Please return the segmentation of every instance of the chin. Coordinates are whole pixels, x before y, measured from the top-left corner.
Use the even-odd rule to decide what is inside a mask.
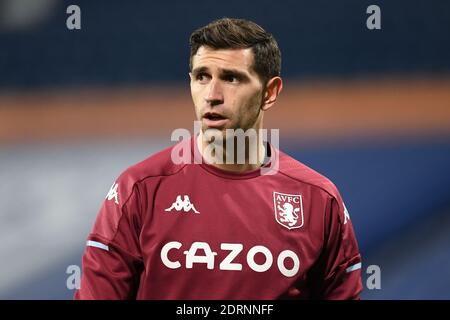
[[[225,137],[226,132],[224,131],[228,128],[219,128],[203,127],[202,130],[203,134],[206,135],[220,135],[224,137]]]

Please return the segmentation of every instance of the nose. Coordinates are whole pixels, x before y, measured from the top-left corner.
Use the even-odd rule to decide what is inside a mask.
[[[215,80],[211,80],[209,84],[209,88],[207,89],[207,93],[205,97],[205,101],[212,106],[220,104],[222,104],[224,99],[223,98],[223,94],[221,86],[219,82]]]

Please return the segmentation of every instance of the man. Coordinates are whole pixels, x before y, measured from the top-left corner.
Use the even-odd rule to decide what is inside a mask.
[[[181,143],[160,152],[126,170],[113,185],[104,202],[88,240],[83,262],[81,286],[75,295],[75,299],[358,299],[362,288],[360,275],[361,259],[349,216],[337,189],[329,180],[260,139],[264,112],[273,106],[282,88],[280,75],[281,55],[275,39],[255,23],[244,20],[223,18],[197,30],[191,36],[190,85],[197,118],[201,123],[200,134],[189,141],[190,151],[182,155],[199,161],[185,161],[181,163],[175,159]],[[230,129],[255,130],[258,139],[244,142],[244,161],[237,161],[236,136],[226,136]],[[214,141],[221,141],[217,148],[210,148]],[[274,168],[265,175],[262,169]]]

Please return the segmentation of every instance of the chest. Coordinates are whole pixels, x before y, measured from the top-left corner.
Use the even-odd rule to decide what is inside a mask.
[[[323,207],[311,205],[308,199],[312,196],[307,189],[302,190],[295,184],[288,181],[261,180],[253,179],[241,181],[218,179],[202,181],[186,177],[170,183],[161,184],[153,198],[152,212],[146,216],[152,217],[143,223],[141,239],[144,255],[160,262],[161,267],[171,269],[188,269],[251,272],[274,272],[282,276],[291,277],[297,275],[313,263],[320,252],[322,244],[322,226]]]

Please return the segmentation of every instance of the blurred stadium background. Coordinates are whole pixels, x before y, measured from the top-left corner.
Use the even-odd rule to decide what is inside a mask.
[[[171,144],[170,133],[175,128],[192,128],[193,111],[188,82],[188,39],[190,32],[214,19],[226,16],[252,19],[274,34],[282,50],[285,88],[276,107],[266,115],[266,127],[280,129],[281,147],[296,158],[331,178],[340,189],[353,220],[363,257],[363,281],[367,279],[366,268],[373,264],[381,267],[381,290],[364,290],[363,299],[450,299],[450,1],[267,1],[114,1],[0,0],[0,299],[71,299],[74,292],[66,287],[66,266],[80,264],[86,238],[102,201],[116,176],[128,166]],[[81,30],[71,31],[66,28],[66,7],[75,3],[81,7]],[[380,5],[382,30],[366,29],[366,8],[372,4]]]

